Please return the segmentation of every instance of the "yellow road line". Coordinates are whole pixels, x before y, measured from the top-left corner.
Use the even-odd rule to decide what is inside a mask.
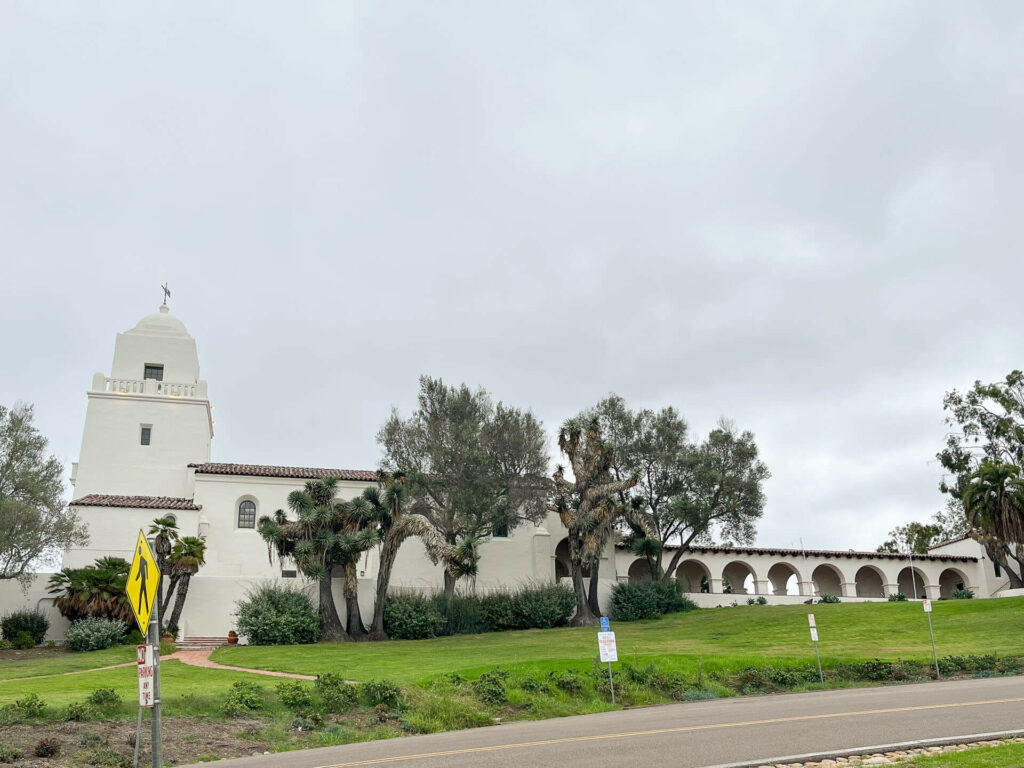
[[[560,738],[536,741],[504,744],[380,758],[324,765],[316,768],[348,768],[421,759],[561,744],[625,738],[759,725],[905,712],[1024,702],[1024,697],[957,703],[914,706],[824,714],[817,714],[724,723],[719,723],[597,735]]]

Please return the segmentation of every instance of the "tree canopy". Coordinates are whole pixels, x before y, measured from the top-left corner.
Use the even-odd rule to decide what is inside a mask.
[[[508,532],[524,521],[539,522],[546,516],[550,484],[545,475],[549,464],[543,427],[532,413],[492,401],[486,390],[451,386],[438,379],[423,376],[420,380],[417,411],[404,420],[396,408],[377,435],[384,453],[383,466],[386,471],[402,473],[406,479],[410,511],[425,518],[441,535],[445,542],[458,550],[461,575],[474,575],[478,543],[490,537],[495,531]],[[459,569],[445,569],[445,592],[452,595]]]
[[[26,582],[38,566],[55,562],[60,552],[74,545],[83,545],[88,542],[87,529],[64,502],[63,466],[54,456],[46,456],[47,441],[33,425],[33,408],[29,405],[16,405],[10,409],[0,406],[0,579],[19,579]]]

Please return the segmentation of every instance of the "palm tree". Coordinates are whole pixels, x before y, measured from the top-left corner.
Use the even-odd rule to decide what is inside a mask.
[[[154,520],[147,534],[153,538],[156,561],[160,574],[157,587],[157,604],[161,606],[160,619],[164,626],[172,626],[163,622],[165,611],[163,595],[164,576],[168,571],[168,559],[175,543],[179,537],[175,519],[171,516],[164,516]]]
[[[378,476],[379,487],[367,488],[362,495],[349,504],[356,509],[351,513],[362,518],[369,517],[376,521],[381,544],[380,549],[373,618],[370,629],[370,640],[388,639],[384,629],[384,608],[393,568],[400,546],[409,536],[418,536],[423,542],[433,562],[444,561],[449,569],[456,559],[455,549],[445,542],[443,535],[423,516],[406,512],[405,505],[408,498],[408,490],[404,473],[396,472],[390,475],[380,470]]]
[[[130,565],[125,559],[117,557],[104,557],[96,560],[94,565],[77,568],[66,568],[50,577],[48,591],[55,596],[54,602],[60,613],[71,621],[91,616],[131,622],[133,615],[126,591],[126,586]]]
[[[963,503],[967,518],[972,528],[971,536],[980,541],[991,553],[1004,556],[997,558],[1009,567],[1008,557],[1024,566],[1024,481],[1020,476],[1020,468],[1012,464],[998,463],[986,458],[970,478],[963,493]],[[1006,567],[1012,587],[1024,585],[1024,568],[1015,573],[1013,568]]]
[[[176,591],[174,607],[166,626],[170,628],[177,628],[187,596],[191,577],[197,573],[201,566],[205,564],[205,542],[197,537],[185,536],[176,541],[168,558],[171,571],[172,584],[168,591],[168,602],[172,592]]]

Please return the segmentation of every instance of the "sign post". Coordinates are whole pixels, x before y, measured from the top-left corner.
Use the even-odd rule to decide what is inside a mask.
[[[941,676],[940,675],[938,660],[931,615],[932,611],[931,601],[928,599],[923,599],[923,607],[928,619],[929,628],[933,653],[933,658],[935,666],[937,679]]]
[[[611,663],[617,661],[617,649],[615,636],[614,632],[610,631],[610,624],[607,617],[601,617],[601,623],[602,631],[598,632],[599,653],[601,662],[607,662],[612,703],[615,704],[615,694]]]
[[[140,705],[140,727],[141,723],[141,708],[151,708],[151,724],[152,762],[153,768],[162,768],[161,709],[159,656],[159,607],[157,603],[157,589],[160,573],[153,554],[144,533],[140,530],[126,586],[126,592],[135,617],[140,629],[147,638],[147,645],[137,647],[138,657]],[[136,761],[140,740],[136,737]]]
[[[823,670],[822,669],[818,644],[818,636],[814,614],[808,614],[811,638],[814,645],[821,684],[824,686]]]

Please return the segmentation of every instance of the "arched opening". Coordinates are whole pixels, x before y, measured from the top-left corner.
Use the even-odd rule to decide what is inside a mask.
[[[646,558],[637,558],[630,566],[628,572],[628,579],[629,583],[633,583],[652,580],[649,564]]]
[[[815,594],[819,596],[825,594],[832,595],[837,597],[842,595],[842,576],[836,567],[829,564],[821,564],[814,569],[811,577]]]
[[[948,568],[943,570],[939,577],[939,588],[940,598],[945,599],[951,599],[955,591],[959,589],[966,589],[968,583],[965,574],[954,568]]]
[[[556,547],[555,552],[555,575],[556,581],[562,578],[567,578],[572,576],[568,538],[563,538]],[[581,570],[581,574],[584,579],[590,579],[590,567],[584,566]]]
[[[880,598],[885,596],[884,591],[884,579],[883,575],[879,569],[870,565],[865,565],[860,568],[855,575],[856,593],[857,597],[873,597]]]
[[[707,593],[710,589],[710,572],[704,564],[696,560],[686,560],[678,567],[676,573],[676,578],[683,586],[684,592],[695,593]]]
[[[897,582],[899,591],[910,599],[923,599],[926,595],[925,587],[926,585],[926,580],[922,571],[915,567],[912,569],[908,566],[903,569],[899,574]]]
[[[787,563],[781,562],[773,565],[768,572],[768,578],[774,595],[799,595],[799,576],[795,567]]]
[[[723,594],[753,594],[755,590],[754,582],[756,581],[756,576],[752,568],[747,564],[741,561],[733,561],[725,567],[722,574],[723,582]]]

